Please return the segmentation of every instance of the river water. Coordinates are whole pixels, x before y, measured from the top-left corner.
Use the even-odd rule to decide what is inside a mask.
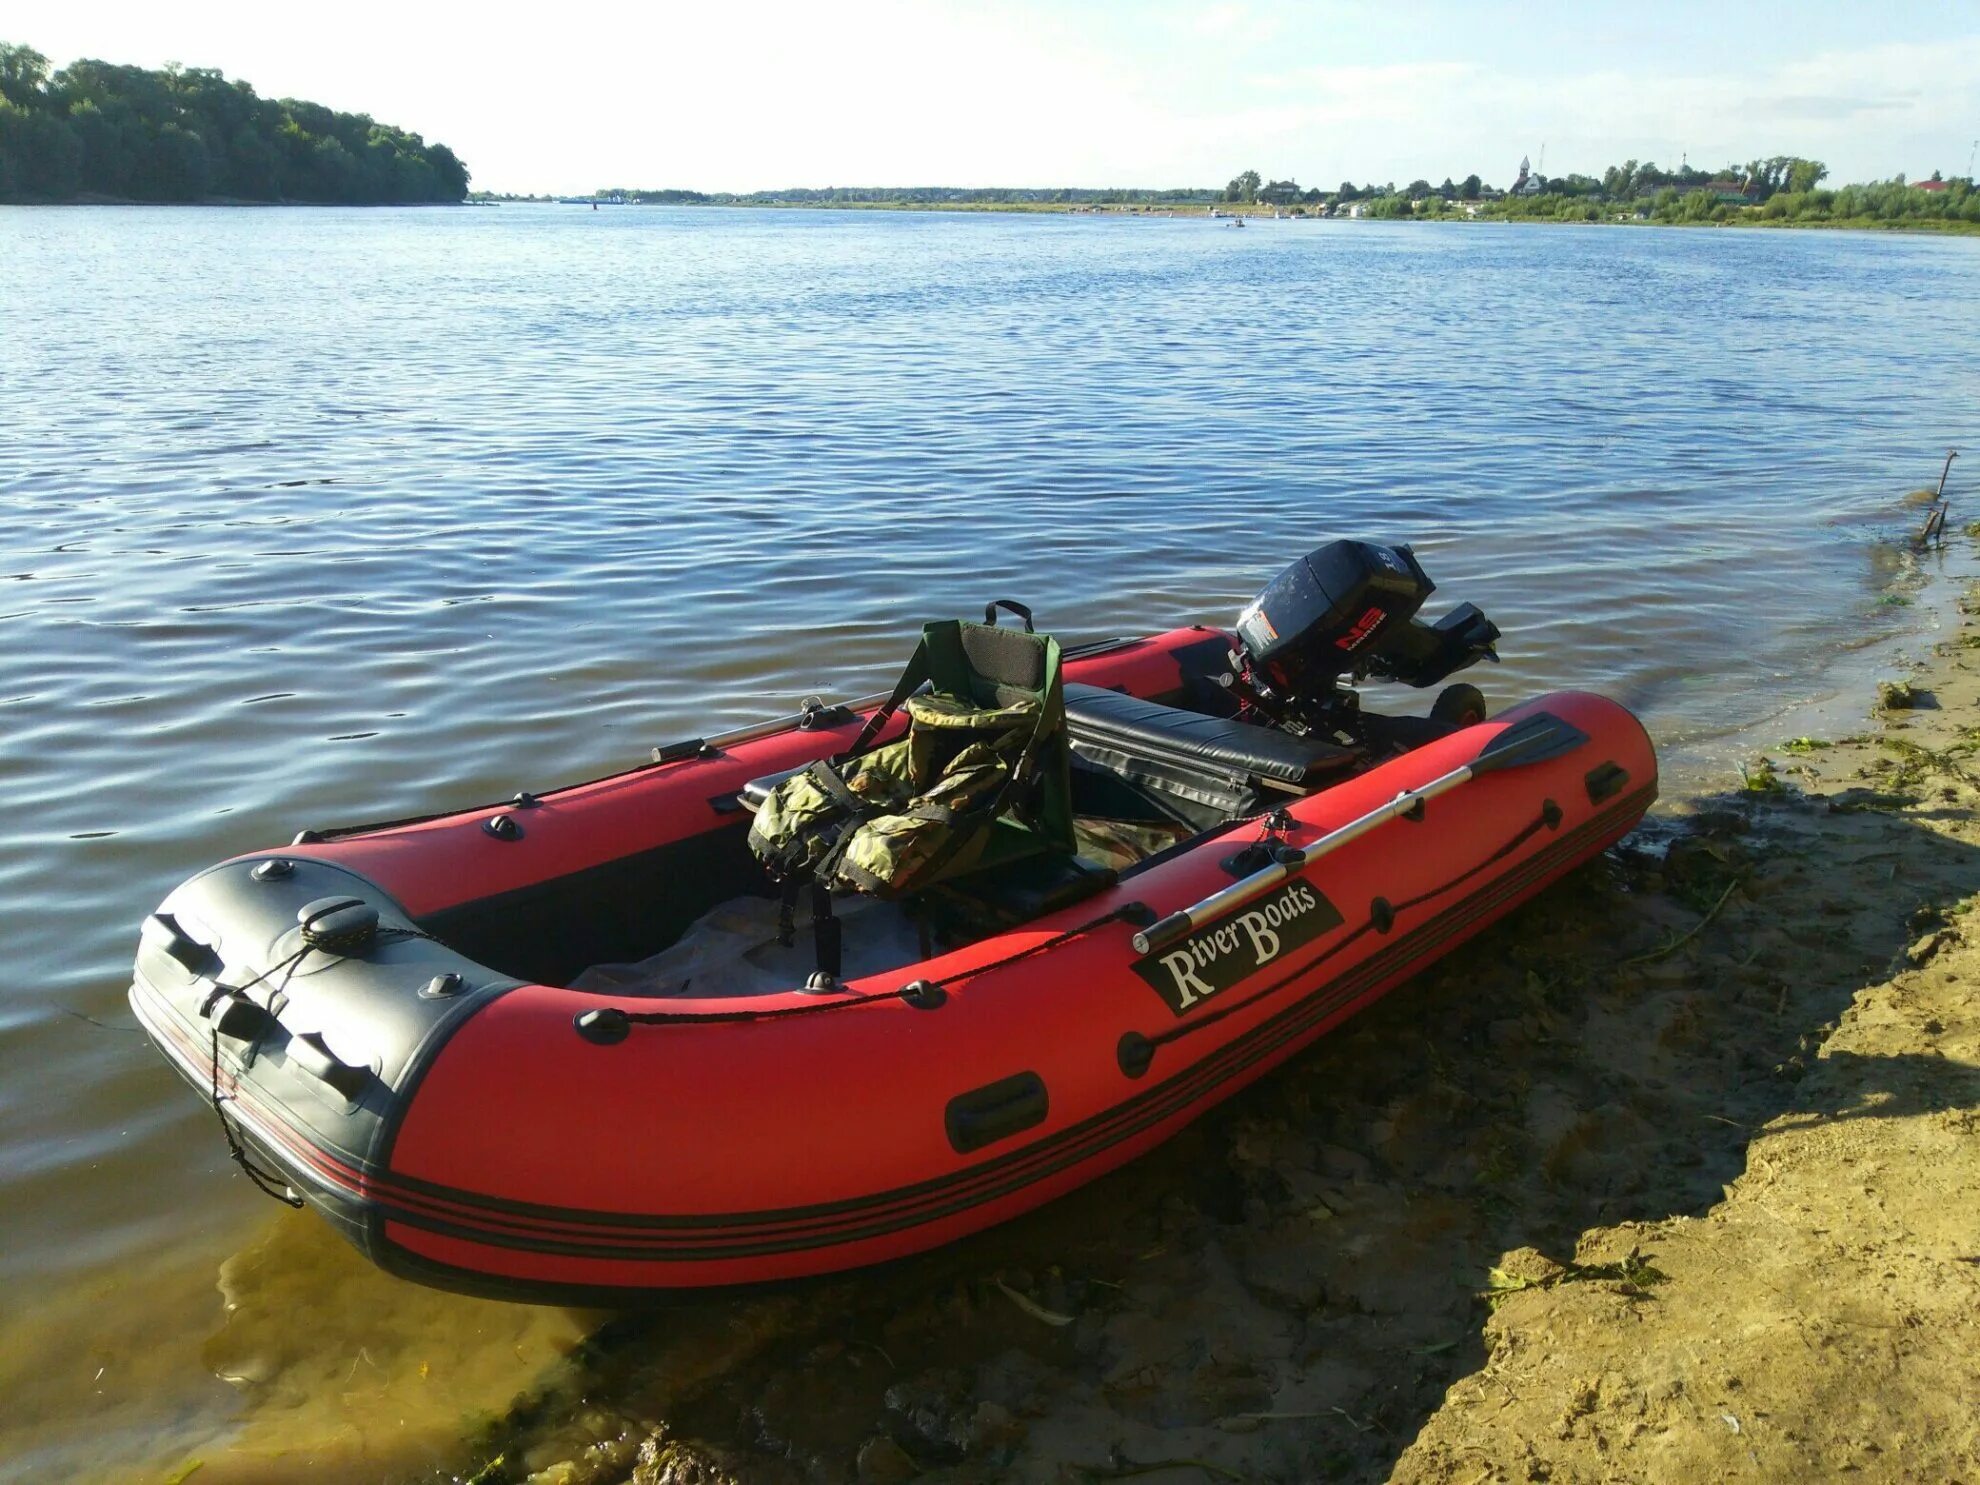
[[[1936,594],[1902,544],[1946,446],[1972,437],[1980,390],[1980,241],[1850,234],[1289,223],[1034,216],[505,207],[476,211],[0,209],[0,945],[0,1481],[168,1473],[198,1459],[203,1478],[378,1478],[452,1459],[461,1431],[574,1344],[591,1317],[433,1296],[374,1276],[307,1217],[283,1217],[230,1172],[213,1118],[132,1030],[122,1000],[137,922],[175,882],[210,861],[321,825],[463,805],[626,767],[655,743],[885,684],[921,621],[1015,596],[1069,638],[1226,619],[1286,561],[1333,534],[1414,541],[1447,602],[1478,601],[1505,630],[1505,665],[1480,678],[1496,700],[1572,682],[1636,705],[1672,758],[1707,773],[1747,739],[1794,730],[1930,629]]]

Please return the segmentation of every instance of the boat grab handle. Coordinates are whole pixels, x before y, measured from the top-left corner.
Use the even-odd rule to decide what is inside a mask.
[[[1025,633],[1035,633],[1032,609],[1027,606],[1012,600],[998,599],[986,604],[984,622],[988,625],[995,625],[997,611],[1000,607],[1021,619]]]

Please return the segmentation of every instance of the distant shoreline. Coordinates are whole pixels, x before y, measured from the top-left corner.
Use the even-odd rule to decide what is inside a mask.
[[[773,201],[619,202],[600,200],[598,206],[619,209],[681,208],[695,210],[822,211],[1098,216],[1214,221],[1240,218],[1309,223],[1350,219],[1299,214],[1269,206],[1219,202],[1216,206],[1100,203],[835,201],[830,203]],[[1923,235],[1980,236],[1980,223],[1941,219],[1890,220],[1871,218],[1804,220],[1771,219],[1689,220],[1629,220],[1573,221],[1541,216],[1519,216],[1481,212],[1476,218],[1453,212],[1433,217],[1368,218],[1352,220],[1410,225],[1527,225],[1581,227],[1655,227],[1869,231]],[[468,199],[469,206],[540,205],[584,206],[586,202],[524,197]]]
[[[601,200],[596,205],[618,209],[673,207],[700,210],[819,211],[1092,216],[1210,221],[1275,220],[1305,223],[1350,220],[1237,203],[1214,206],[1104,203],[836,201],[828,203],[771,201],[619,202]],[[1690,220],[1641,219],[1586,221],[1482,212],[1474,217],[1452,212],[1438,216],[1352,219],[1412,225],[1526,225],[1580,227],[1661,227],[1772,230],[1841,230],[1935,236],[1980,236],[1980,223],[1948,219],[1889,220],[1874,218],[1803,220],[1772,219]],[[161,201],[85,193],[65,199],[0,203],[17,207],[267,208],[398,210],[525,205],[582,207],[586,202],[526,197],[498,197],[452,201],[400,202],[330,202],[209,197],[196,201]]]
[[[0,201],[0,208],[138,207],[179,209],[192,208],[224,208],[395,209],[424,209],[493,204],[456,201],[399,201],[327,202],[300,200],[274,200],[251,198],[212,197],[191,201],[163,201],[85,193],[61,199]]]

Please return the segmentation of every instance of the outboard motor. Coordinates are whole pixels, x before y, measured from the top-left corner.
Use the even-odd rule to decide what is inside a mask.
[[[1415,616],[1435,587],[1408,547],[1339,539],[1318,549],[1286,568],[1240,615],[1236,628],[1240,646],[1231,652],[1232,684],[1243,716],[1300,735],[1332,736],[1343,742],[1364,742],[1354,682],[1366,679],[1396,681],[1420,688],[1432,686],[1481,659],[1498,660],[1493,645],[1501,633],[1474,604],[1462,604],[1431,625]]]

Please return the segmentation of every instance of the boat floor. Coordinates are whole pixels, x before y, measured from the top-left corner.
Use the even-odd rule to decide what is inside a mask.
[[[743,895],[718,904],[693,923],[674,944],[640,961],[591,965],[570,982],[571,989],[629,997],[747,997],[783,993],[802,986],[817,966],[807,893],[802,894],[795,914],[793,942],[778,943],[779,901],[773,896]],[[842,979],[854,980],[914,964],[957,944],[931,933],[928,919],[915,913],[913,904],[852,897],[834,899],[834,914],[842,923]],[[1187,827],[1165,823],[1081,817],[1075,826],[1082,858],[1119,871],[1187,837]]]
[[[807,896],[800,898],[791,945],[777,943],[780,904],[776,898],[748,895],[722,902],[698,919],[673,945],[635,963],[594,965],[572,980],[571,989],[630,997],[747,997],[783,993],[802,986],[817,966]],[[834,913],[842,923],[843,979],[857,979],[923,960],[923,926],[900,904],[865,898],[835,900]]]

